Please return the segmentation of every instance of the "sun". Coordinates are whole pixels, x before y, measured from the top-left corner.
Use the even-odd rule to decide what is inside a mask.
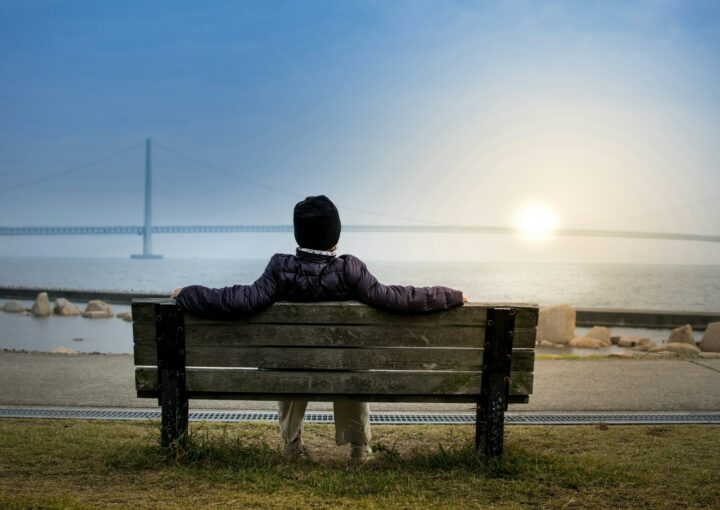
[[[532,240],[543,240],[550,236],[558,226],[558,217],[553,208],[544,203],[536,202],[524,205],[517,213],[515,219],[515,225],[519,232],[525,237]]]

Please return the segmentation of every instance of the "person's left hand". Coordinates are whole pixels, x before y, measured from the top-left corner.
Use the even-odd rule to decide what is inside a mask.
[[[468,303],[469,301],[468,297],[467,296],[463,294],[463,303]]]
[[[175,299],[178,297],[182,290],[182,288],[177,288],[171,293],[170,297],[174,299]]]

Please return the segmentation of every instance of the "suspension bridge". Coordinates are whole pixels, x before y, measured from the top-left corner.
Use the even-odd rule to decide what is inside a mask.
[[[142,225],[90,226],[40,226],[0,227],[0,236],[83,235],[135,235],[142,236],[142,253],[130,257],[145,259],[162,258],[162,255],[152,253],[153,234],[247,233],[285,233],[294,231],[291,225],[154,225],[152,219],[153,204],[152,152],[152,141],[148,138],[145,142],[145,168],[144,221]],[[459,225],[352,224],[343,226],[343,232],[400,233],[487,234],[519,234],[519,229],[505,226]],[[685,233],[586,229],[574,228],[562,228],[551,231],[551,235],[566,236],[660,240],[671,241],[687,241],[720,243],[720,235],[708,235]],[[248,182],[278,191],[272,186],[263,184],[248,178]],[[73,169],[79,169],[108,158],[102,158],[94,162]],[[52,175],[32,182],[42,181],[55,177]],[[0,191],[12,191],[21,185]]]

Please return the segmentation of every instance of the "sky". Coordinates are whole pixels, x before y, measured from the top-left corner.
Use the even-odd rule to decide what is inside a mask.
[[[711,1],[361,1],[58,2],[0,0],[0,226],[71,225],[140,225],[143,217],[144,139],[153,138],[155,224],[290,224],[293,205],[307,195],[326,194],[337,203],[344,224],[438,223],[513,226],[520,209],[537,202],[554,212],[560,227],[720,234],[720,5]],[[382,260],[538,261],[542,262],[716,264],[720,258],[720,244],[575,238],[526,239],[521,236],[482,235],[346,234],[342,236],[339,251]],[[291,234],[206,235],[202,236],[155,236],[155,250],[169,257],[261,258],[296,248]],[[43,237],[0,237],[0,256],[127,256],[141,249],[139,237]],[[64,175],[46,180],[39,179],[68,170]]]

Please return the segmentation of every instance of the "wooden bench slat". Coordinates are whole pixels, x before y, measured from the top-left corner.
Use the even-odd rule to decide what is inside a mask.
[[[248,346],[325,346],[342,345],[365,346],[448,347],[480,347],[484,345],[485,333],[485,326],[453,326],[431,327],[418,326],[346,325],[325,325],[257,324],[242,322],[185,323],[185,345]],[[155,321],[135,321],[133,325],[135,344],[155,345]],[[513,347],[530,348],[535,346],[536,332],[535,327],[529,328],[516,328],[513,339]]]
[[[230,393],[247,394],[258,393],[281,396],[287,394],[287,389],[292,388],[293,394],[333,395],[372,395],[377,394],[400,395],[459,395],[479,397],[482,380],[482,372],[378,371],[354,372],[249,370],[237,369],[186,368],[187,388],[192,398],[192,393]],[[153,367],[136,367],[136,387],[139,392],[157,391],[157,369]],[[528,395],[532,393],[533,374],[529,372],[512,372],[510,379],[510,395]]]
[[[376,309],[355,301],[339,302],[299,303],[279,302],[268,308],[238,321],[259,324],[352,324],[365,325],[369,324],[430,325],[466,325],[470,326],[485,325],[488,307],[508,306],[516,309],[515,325],[520,328],[533,327],[537,324],[537,307],[523,304],[491,305],[479,303],[468,303],[463,306],[437,313],[408,315],[392,313]],[[154,305],[158,302],[171,303],[175,300],[165,299],[133,299],[132,308],[133,319],[140,321],[155,321]],[[185,319],[186,324],[197,322],[207,323],[215,321],[187,315]]]
[[[322,401],[349,400],[372,402],[424,403],[459,403],[476,404],[478,399],[477,395],[412,395],[408,394],[402,395],[377,394],[351,395],[315,394],[293,394],[237,393],[188,392],[188,398],[195,400],[250,400],[257,401],[290,400],[306,400],[315,402]],[[527,404],[529,400],[529,395],[509,395],[508,404]],[[135,393],[138,398],[158,399],[158,392],[142,390]]]
[[[188,345],[185,350],[186,366],[207,367],[249,367],[269,369],[350,370],[378,369],[393,370],[482,370],[483,349],[406,348],[278,347],[224,347],[200,345]],[[513,349],[512,370],[519,371],[532,371],[534,364],[534,349]],[[157,364],[157,351],[154,345],[143,344],[135,346],[135,366],[151,366]]]

